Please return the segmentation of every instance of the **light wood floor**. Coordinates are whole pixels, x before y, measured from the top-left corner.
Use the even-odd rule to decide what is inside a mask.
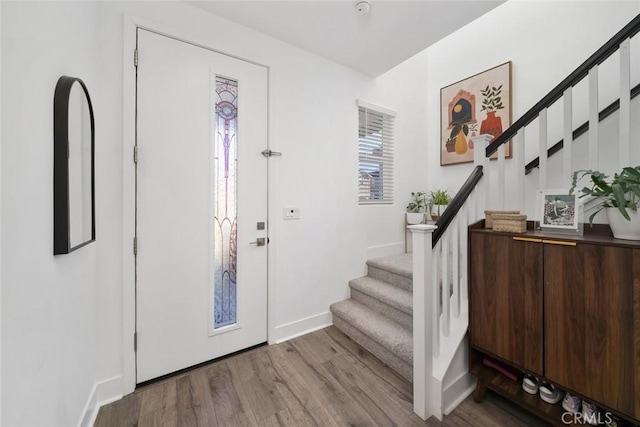
[[[214,362],[137,389],[134,393],[100,409],[95,427],[159,426],[217,426],[221,427],[244,426],[471,426],[543,426],[546,425],[495,396],[489,395],[483,404],[477,404],[468,398],[441,423],[432,419],[425,423],[412,413],[412,385],[389,368],[334,327],[329,327],[278,345],[260,347],[247,352]]]

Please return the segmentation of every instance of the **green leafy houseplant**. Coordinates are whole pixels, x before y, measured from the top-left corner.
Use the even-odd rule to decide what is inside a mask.
[[[589,222],[592,224],[594,218],[602,209],[609,208],[616,208],[627,221],[631,221],[629,210],[637,213],[640,202],[640,166],[622,168],[622,172],[614,174],[612,181],[602,172],[590,170],[579,170],[574,172],[572,176],[572,186],[570,192],[571,194],[575,190],[579,180],[586,176],[590,176],[591,187],[586,186],[579,190],[582,194],[578,197],[594,196],[602,199],[598,209],[589,217]]]
[[[412,192],[410,201],[406,208],[408,213],[419,213],[423,211],[426,207],[425,192]]]
[[[435,190],[428,193],[430,211],[432,212],[432,218],[440,217],[441,211],[440,206],[445,206],[449,204],[452,200],[452,196],[449,190]],[[437,206],[437,213],[434,213],[433,210],[434,206]]]

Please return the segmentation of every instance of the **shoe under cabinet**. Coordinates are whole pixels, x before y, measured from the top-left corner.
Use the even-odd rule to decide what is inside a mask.
[[[583,236],[566,236],[533,230],[533,223],[528,223],[528,232],[520,234],[497,232],[484,228],[484,220],[469,226],[469,302],[470,371],[479,378],[474,399],[481,402],[488,387],[554,425],[566,425],[567,416],[560,402],[552,405],[523,390],[520,380],[514,382],[482,362],[488,357],[523,375],[532,375],[597,406],[602,411],[601,420],[609,413],[633,423],[640,423],[640,242],[613,239],[608,225],[585,226]]]

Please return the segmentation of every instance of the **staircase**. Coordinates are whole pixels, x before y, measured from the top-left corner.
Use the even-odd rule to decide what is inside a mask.
[[[351,298],[331,305],[335,326],[413,383],[414,412],[423,420],[433,416],[440,419],[471,393],[474,386],[474,379],[468,372],[468,349],[465,337],[468,325],[467,264],[467,226],[482,218],[486,209],[517,209],[528,214],[529,220],[538,219],[534,210],[537,191],[553,187],[571,187],[571,171],[579,169],[599,169],[599,121],[619,119],[619,134],[616,141],[607,141],[606,150],[617,148],[618,159],[615,171],[628,164],[635,158],[630,144],[631,102],[638,90],[631,85],[631,40],[640,30],[640,14],[497,138],[487,134],[474,137],[474,170],[434,228],[428,225],[410,226],[413,237],[413,253],[367,261],[368,275],[350,282]],[[598,106],[598,70],[601,64],[618,51],[620,99],[603,110]],[[588,122],[576,128],[573,123],[573,89],[583,80],[587,81],[589,92]],[[587,159],[573,158],[573,150],[561,149],[582,142],[581,150],[589,154]],[[538,157],[526,167],[525,154],[532,140]],[[513,140],[514,152],[511,167],[507,168],[505,144]],[[548,122],[554,122],[553,113],[559,111],[561,129],[548,128]],[[548,164],[548,157],[562,151],[562,162]],[[548,138],[554,138],[559,131],[563,140],[549,149]],[[536,179],[525,179],[527,172],[538,166]],[[552,180],[549,175],[556,170],[562,172],[562,180]],[[577,138],[588,130],[587,141],[580,142]],[[497,161],[489,163],[489,157],[497,152]],[[558,101],[563,104],[562,108],[552,108]]]
[[[476,187],[483,175],[483,166],[477,166],[456,195],[437,223],[437,227],[426,225],[411,226],[413,234],[413,253],[395,255],[367,261],[368,275],[349,281],[351,298],[331,305],[334,325],[409,381],[414,385],[414,411],[424,419],[432,415],[440,419],[471,393],[476,381],[468,374],[466,334],[468,323],[468,303],[466,288],[466,258],[467,226],[479,218],[483,197],[477,195]],[[477,139],[479,150],[483,150],[492,136],[482,136]]]
[[[330,306],[334,325],[409,381],[413,381],[413,353],[412,258],[412,254],[404,254],[375,259],[367,261],[368,275],[349,281],[351,298],[334,304]]]

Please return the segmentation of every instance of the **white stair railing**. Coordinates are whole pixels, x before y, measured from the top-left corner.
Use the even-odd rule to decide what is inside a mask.
[[[638,15],[511,126],[491,145],[493,151],[498,144],[498,162],[485,163],[485,172],[491,179],[492,196],[486,200],[489,209],[519,209],[528,214],[529,219],[535,219],[537,191],[552,188],[570,188],[572,171],[580,169],[600,170],[608,174],[619,171],[623,167],[640,163],[640,150],[634,149],[630,141],[631,131],[631,99],[638,94],[637,86],[632,89],[632,82],[640,83],[640,72],[632,67],[632,40],[640,30],[640,15]],[[505,168],[500,151],[511,138],[516,166]],[[537,166],[537,181],[525,181],[524,154],[538,158],[526,166],[526,174]],[[562,139],[562,156],[555,159],[548,157],[549,146]],[[617,111],[617,135],[614,127],[600,122]],[[579,137],[588,127],[588,134],[580,140],[579,148],[572,147]],[[525,133],[529,136],[531,146],[525,146]],[[619,82],[612,92],[611,81]],[[580,102],[584,97],[589,102]],[[559,147],[553,147],[552,154]],[[505,190],[510,186],[511,191]]]
[[[442,420],[442,379],[458,348],[464,337],[468,324],[468,306],[467,273],[468,260],[467,247],[468,236],[467,231],[468,225],[476,221],[484,214],[485,199],[488,194],[481,178],[436,244],[432,242],[433,232],[438,228],[432,225],[414,225],[408,227],[412,233],[413,247],[413,289],[414,373],[413,377],[414,393],[414,410],[421,418],[426,419],[433,415]],[[493,136],[482,135],[473,139],[477,151],[482,153]],[[481,166],[485,163],[484,156],[480,156],[475,166]]]

